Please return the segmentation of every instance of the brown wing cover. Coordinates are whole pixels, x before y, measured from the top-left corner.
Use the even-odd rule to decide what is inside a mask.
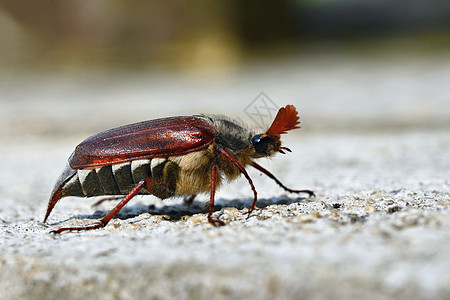
[[[105,131],[88,138],[78,145],[69,159],[69,164],[72,169],[78,169],[103,166],[125,162],[134,160],[183,155],[192,152],[204,149],[213,142],[215,135],[214,127],[211,121],[202,117],[189,116],[191,117],[175,117],[152,120],[123,126]]]

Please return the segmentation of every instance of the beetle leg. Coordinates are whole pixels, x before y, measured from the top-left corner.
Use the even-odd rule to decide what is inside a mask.
[[[58,234],[66,231],[80,231],[98,229],[106,226],[111,219],[119,212],[121,208],[125,205],[138,193],[140,189],[144,187],[146,181],[142,180],[129,192],[130,193],[103,218],[96,224],[95,225],[80,227],[64,227],[57,230],[54,230],[50,232],[53,233]]]
[[[255,162],[252,162],[251,165],[258,170],[262,172],[272,179],[280,186],[285,190],[292,193],[306,193],[310,196],[308,197],[315,197],[315,195],[313,191],[309,190],[294,190],[287,187],[271,173],[267,170]]]
[[[217,227],[225,225],[226,224],[222,221],[218,219],[214,218],[212,218],[212,215],[214,211],[214,204],[215,192],[216,178],[216,174],[217,170],[216,166],[212,166],[211,169],[211,190],[209,207],[208,220],[212,225]]]
[[[103,218],[96,224],[88,226],[78,227],[65,227],[55,230],[51,231],[51,233],[59,234],[65,231],[81,231],[97,229],[105,227],[114,216],[143,188],[147,189],[150,193],[155,194],[156,190],[157,192],[168,190],[168,188],[163,184],[152,179],[148,178],[144,178],[129,192],[124,199],[120,202]]]
[[[197,195],[198,194],[192,194],[194,195],[190,195],[184,198],[184,203],[188,205],[191,205],[192,204],[194,200]]]
[[[127,196],[125,195],[121,195],[119,196],[114,196],[106,197],[102,199],[99,200],[91,205],[92,207],[96,207],[103,203],[103,202],[110,201],[121,200],[125,198]]]
[[[252,180],[248,174],[245,169],[233,156],[233,155],[221,147],[217,148],[217,150],[223,155],[232,161],[239,170],[246,178],[248,181],[250,185],[254,195],[254,199],[250,208],[249,208],[247,219],[251,216],[250,215],[253,211],[256,205],[257,199],[257,193]]]

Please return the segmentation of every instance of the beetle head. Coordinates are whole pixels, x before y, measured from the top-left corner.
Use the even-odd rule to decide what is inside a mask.
[[[290,148],[281,147],[280,135],[287,133],[287,131],[298,128],[300,123],[298,114],[295,107],[292,105],[288,105],[285,107],[280,108],[273,122],[269,128],[266,132],[262,134],[258,134],[251,137],[250,141],[253,146],[255,150],[255,157],[271,156],[277,152],[285,154],[284,150],[291,152]]]

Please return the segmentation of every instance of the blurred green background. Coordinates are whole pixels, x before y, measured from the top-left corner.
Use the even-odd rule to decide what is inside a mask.
[[[448,50],[450,46],[450,2],[446,0],[325,0],[239,1],[142,1],[106,0],[90,1],[68,0],[63,1],[43,0],[1,0],[0,5],[0,65],[3,71],[34,68],[50,71],[103,68],[146,69],[167,68],[192,72],[206,72],[206,75],[233,71],[250,60],[282,58],[300,55],[307,56],[315,52],[352,51],[354,55],[366,55],[374,52],[385,51],[415,52]]]

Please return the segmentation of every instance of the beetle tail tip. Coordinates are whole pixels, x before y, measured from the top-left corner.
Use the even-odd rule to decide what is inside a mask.
[[[49,212],[48,208],[44,218],[42,222],[45,223],[46,223],[50,214],[51,210]]]
[[[51,207],[50,202],[49,205],[47,209],[46,213],[43,220],[43,223],[46,223],[49,216],[54,206],[54,203]]]
[[[46,222],[51,212],[56,204],[62,197],[61,193],[63,184],[60,185],[60,186],[53,191],[49,201],[46,213],[43,220],[43,223],[47,223]]]

